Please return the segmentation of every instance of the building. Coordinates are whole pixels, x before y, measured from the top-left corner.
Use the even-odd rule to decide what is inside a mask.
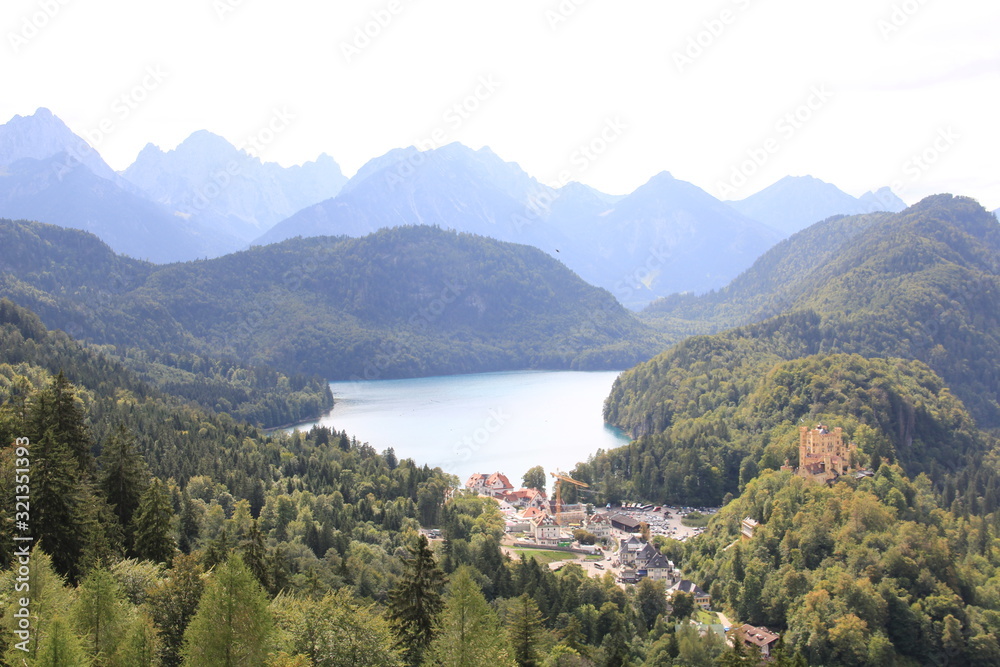
[[[646,570],[649,564],[655,557],[660,555],[658,550],[653,546],[636,536],[632,536],[627,539],[621,539],[616,554],[617,561],[622,567],[633,568],[637,570]]]
[[[496,498],[504,498],[504,496],[513,491],[513,487],[506,476],[498,471],[489,475],[478,473],[471,475],[465,485],[468,490],[480,495],[490,496]]]
[[[759,523],[755,520],[749,517],[745,517],[741,522],[741,539],[748,540],[752,538],[755,530]]]
[[[837,427],[830,431],[826,426],[819,424],[813,429],[800,427],[799,464],[796,474],[802,477],[825,483],[830,482],[856,469],[853,462],[856,446],[852,443],[844,445],[842,427]]]
[[[484,474],[475,473],[468,479],[465,485],[468,490],[477,494],[484,495],[488,495],[486,491],[486,483],[488,476]]]
[[[688,593],[694,596],[695,604],[708,611],[711,606],[711,598],[709,594],[703,590],[695,583],[685,579],[681,579],[672,587],[668,590],[668,594],[672,595],[678,592]]]
[[[550,516],[546,515],[542,515],[531,520],[532,529],[535,543],[553,545],[557,545],[560,540],[560,528]]]
[[[584,520],[583,525],[584,529],[595,535],[598,539],[603,540],[607,539],[611,537],[611,524],[607,514],[602,513],[600,514],[594,514]]]
[[[505,475],[499,472],[495,472],[488,477],[485,483],[488,495],[496,497],[501,497],[508,492],[513,491],[514,487]]]
[[[674,568],[673,564],[666,557],[657,552],[653,557],[646,562],[645,569],[639,571],[640,576],[645,571],[645,576],[652,580],[667,580],[672,579]]]
[[[747,624],[745,624],[735,630],[736,639],[743,642],[746,646],[755,646],[759,648],[762,657],[766,659],[770,658],[772,652],[780,637],[777,633],[770,632],[766,627],[757,627]]]
[[[557,513],[556,502],[551,502],[552,512],[557,518],[560,524],[565,526],[570,525],[582,525],[587,517],[585,504],[564,504]]]
[[[610,523],[612,528],[627,533],[636,533],[640,532],[640,523],[638,520],[623,514],[614,514],[609,516]]]
[[[502,498],[514,506],[523,508],[528,507],[533,507],[541,509],[547,507],[548,503],[545,493],[536,489],[517,489],[519,490],[503,493]]]

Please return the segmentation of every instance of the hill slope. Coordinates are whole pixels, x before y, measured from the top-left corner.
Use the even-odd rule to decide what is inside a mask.
[[[662,344],[658,336],[622,308],[608,293],[588,285],[538,249],[424,227],[391,229],[363,238],[296,239],[215,259],[157,267],[117,257],[90,237],[40,224],[0,222],[0,293],[39,312],[45,322],[91,341],[169,353],[230,356],[246,363],[272,365],[286,372],[320,374],[328,378],[413,376],[521,368],[621,368],[653,355]],[[81,262],[69,260],[79,246],[89,248]]]
[[[764,314],[773,307],[789,314],[716,335],[711,344],[731,351],[718,370],[729,369],[752,358],[789,359],[818,352],[844,352],[922,360],[940,374],[983,426],[1000,426],[1000,373],[992,361],[1000,356],[1000,227],[996,218],[970,199],[943,195],[931,197],[898,214],[828,221],[822,228],[797,235],[764,257],[724,294],[712,295],[699,302],[677,303],[676,311],[661,303],[663,317],[679,312],[689,317],[735,313],[742,317]],[[697,339],[686,341],[648,363],[622,376],[610,399],[609,420],[637,434],[662,430],[670,424],[670,411],[662,407],[671,401],[673,387],[666,377],[675,374],[688,375],[695,371],[692,349],[705,343]],[[824,238],[840,239],[835,251],[808,255],[809,249],[821,246]],[[805,256],[817,261],[800,261]]]

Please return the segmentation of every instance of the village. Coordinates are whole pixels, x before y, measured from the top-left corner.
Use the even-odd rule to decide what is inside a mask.
[[[696,609],[689,622],[702,633],[712,632],[727,640],[734,635],[759,648],[762,656],[767,657],[780,637],[766,628],[746,625],[735,628],[725,614],[712,609],[711,596],[696,583],[683,578],[680,569],[655,546],[655,536],[685,541],[701,533],[705,528],[686,526],[682,520],[690,514],[712,515],[718,509],[644,505],[629,502],[613,508],[610,504],[601,509],[588,504],[562,503],[561,498],[550,500],[543,490],[531,488],[516,489],[502,472],[489,474],[474,473],[464,484],[468,492],[495,499],[505,519],[506,531],[503,547],[507,554],[515,558],[526,557],[534,550],[545,556],[549,567],[555,570],[573,562],[591,576],[599,577],[610,574],[621,587],[633,585],[645,578],[665,582],[668,604],[679,593],[690,594]],[[756,523],[747,518],[743,537],[749,538]],[[577,483],[564,475],[552,474],[558,482]]]
[[[555,481],[554,498],[550,499],[541,488],[515,488],[506,475],[495,472],[490,474],[473,473],[464,485],[468,492],[495,500],[505,518],[506,532],[503,548],[510,557],[521,558],[535,550],[538,555],[544,554],[549,567],[556,570],[570,563],[578,564],[588,575],[598,577],[610,574],[621,587],[633,585],[645,578],[665,583],[668,603],[679,593],[690,594],[698,612],[689,620],[703,633],[713,632],[727,639],[736,637],[760,650],[766,659],[781,636],[769,629],[745,624],[735,628],[723,612],[713,610],[711,595],[695,582],[683,578],[682,573],[657,547],[658,537],[686,541],[700,534],[704,528],[684,519],[697,516],[704,519],[716,512],[718,508],[696,508],[627,503],[599,508],[591,504],[562,502],[561,491],[563,483],[586,488],[584,483],[560,473],[550,473]],[[845,475],[864,476],[872,474],[853,465],[855,444],[843,442],[842,428],[830,429],[820,423],[811,429],[800,427],[799,466],[784,465],[781,469],[818,483],[832,484]],[[759,522],[750,516],[741,520],[739,540],[751,540]]]

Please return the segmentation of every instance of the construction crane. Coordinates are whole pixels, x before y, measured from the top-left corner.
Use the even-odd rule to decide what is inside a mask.
[[[556,523],[562,525],[563,504],[561,498],[561,483],[567,482],[582,488],[589,488],[588,484],[574,479],[560,472],[550,472],[550,475],[556,479],[555,486],[556,510]]]

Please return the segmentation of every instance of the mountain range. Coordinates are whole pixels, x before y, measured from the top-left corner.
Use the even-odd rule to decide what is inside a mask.
[[[607,403],[607,419],[637,435],[661,432],[673,424],[673,415],[712,378],[738,386],[741,379],[751,385],[778,362],[816,354],[844,353],[917,360],[932,368],[964,403],[982,427],[1000,426],[1000,380],[994,364],[977,361],[1000,358],[1000,229],[996,217],[969,198],[938,194],[896,214],[875,213],[849,218],[831,218],[791,237],[759,259],[753,267],[724,291],[696,298],[667,300],[649,307],[663,321],[708,322],[719,328],[735,323],[744,325],[710,336],[690,337],[652,360],[622,375]]]
[[[161,263],[217,256],[242,248],[265,228],[302,207],[336,193],[345,180],[335,162],[326,155],[311,163],[286,169],[274,163],[264,163],[207,132],[196,133],[175,150],[164,153],[148,145],[131,168],[118,175],[85,140],[75,134],[46,108],[30,116],[16,116],[0,128],[0,216],[41,221],[96,233],[120,253]]]
[[[850,215],[880,211],[898,212],[906,208],[906,204],[887,187],[868,193],[856,198],[821,180],[810,176],[797,177],[787,176],[761,191],[742,200],[726,202],[744,215],[769,225],[787,235],[791,235],[817,222],[835,215]]]
[[[61,329],[86,342],[157,351],[159,356],[196,355],[276,368],[282,372],[321,376],[330,379],[404,377],[519,369],[613,369],[626,367],[651,356],[665,345],[661,336],[620,305],[609,293],[586,283],[560,263],[535,248],[423,226],[386,229],[362,238],[334,237],[294,239],[212,259],[160,266],[117,255],[92,234],[43,224],[0,220],[0,295],[36,312],[48,327]]]
[[[255,244],[265,244],[300,236],[363,236],[383,228],[405,225],[431,225],[534,246],[560,261],[590,283],[606,289],[629,308],[639,309],[657,298],[687,292],[698,294],[724,287],[789,231],[834,213],[849,214],[881,205],[895,211],[902,203],[885,190],[856,199],[814,178],[786,179],[744,201],[723,203],[695,186],[662,172],[627,196],[608,195],[573,181],[557,189],[542,185],[514,163],[503,161],[487,148],[473,150],[456,143],[421,152],[414,148],[397,149],[369,161],[348,181],[329,155],[290,169],[262,161],[208,131],[197,131],[171,151],[148,144],[129,168],[116,174],[98,153],[46,109],[39,109],[33,116],[16,117],[0,128],[0,216],[37,220],[95,232],[120,253],[160,263],[218,256]]]

